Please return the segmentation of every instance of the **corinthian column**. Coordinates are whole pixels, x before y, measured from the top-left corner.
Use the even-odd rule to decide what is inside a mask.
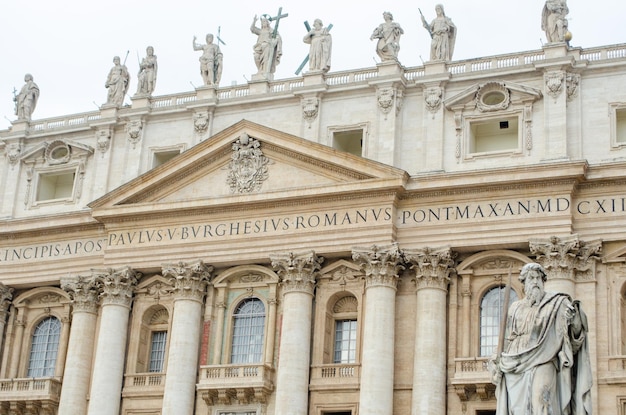
[[[207,287],[213,267],[205,265],[201,260],[194,263],[163,264],[162,275],[169,279],[174,288],[174,307],[166,373],[166,377],[162,411],[162,415],[192,415],[194,407],[195,387],[197,378],[199,349],[202,335],[202,316],[203,302]]]
[[[283,311],[282,332],[279,348],[279,357],[277,377],[276,404],[275,415],[308,415],[308,387],[309,381],[312,302],[316,275],[324,258],[317,257],[313,251],[300,254],[277,254],[270,257],[273,266],[281,278],[283,291]],[[273,336],[274,332],[268,335]]]
[[[95,280],[102,290],[101,298],[102,304],[100,327],[97,342],[91,386],[91,391],[88,409],[88,415],[119,415],[121,393],[124,371],[124,365],[130,306],[132,301],[133,293],[139,275],[128,266],[121,269],[96,272]]]
[[[599,240],[588,242],[580,241],[576,234],[561,238],[554,236],[548,239],[536,239],[529,242],[530,252],[536,255],[536,262],[543,266],[549,276],[545,286],[548,291],[562,292],[574,297],[576,281],[582,280],[593,279],[594,263],[601,251],[602,244]]]
[[[94,277],[86,277],[78,276],[78,277],[61,281],[61,288],[68,292],[72,300],[72,321],[65,368],[63,376],[63,382],[59,405],[59,413],[66,415],[84,415],[87,411],[87,397],[89,389],[89,380],[91,373],[92,357],[95,340],[99,291]]]
[[[400,263],[402,257],[396,243],[388,246],[373,246],[369,248],[355,248],[352,252],[353,259],[364,269],[366,279],[364,313],[361,370],[360,399],[360,415],[387,415],[393,413],[394,367],[395,305],[396,291],[399,271],[404,268]]]
[[[450,280],[449,275],[453,268],[454,264],[452,253],[449,248],[444,248],[433,250],[427,248],[422,250],[405,251],[405,258],[415,272],[415,277],[417,288],[417,304],[414,358],[414,371],[411,415],[439,415],[446,413],[446,353],[447,311],[446,306],[447,288]]]
[[[7,319],[9,306],[12,299],[13,288],[6,287],[4,284],[0,283],[0,345],[4,344],[3,343],[3,337]]]

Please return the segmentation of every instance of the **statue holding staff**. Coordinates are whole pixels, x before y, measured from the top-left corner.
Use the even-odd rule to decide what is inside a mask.
[[[40,91],[31,74],[26,74],[24,78],[25,83],[18,95],[14,95],[15,109],[15,113],[18,117],[18,120],[25,120],[30,121],[33,112],[37,103]]]
[[[196,51],[201,50],[203,52],[199,60],[201,64],[200,66],[200,70],[205,86],[212,85],[219,85],[221,77],[223,65],[223,56],[218,44],[213,43],[214,38],[213,34],[206,34],[206,44],[202,45],[196,42],[197,39],[194,35],[193,42],[193,49]]]
[[[444,9],[442,4],[438,4],[435,8],[436,12],[436,18],[429,24],[419,9],[423,26],[428,32],[431,37],[430,61],[443,60],[447,61],[451,60],[453,54],[456,37],[456,27],[450,18],[445,15]]]

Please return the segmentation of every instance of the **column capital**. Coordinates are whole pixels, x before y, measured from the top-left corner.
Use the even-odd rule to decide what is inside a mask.
[[[281,278],[281,282],[284,289],[284,293],[291,292],[304,292],[312,295],[315,283],[315,279],[324,259],[323,257],[318,257],[313,250],[297,254],[292,252],[270,255],[271,264]]]
[[[6,313],[6,310],[7,311],[13,296],[13,293],[14,289],[10,287],[8,287],[0,282],[0,313]]]
[[[455,255],[448,246],[441,248],[427,248],[404,251],[406,261],[411,264],[410,269],[415,271],[415,279],[418,291],[424,288],[437,288],[446,291],[450,280],[449,274],[454,268],[454,259]]]
[[[189,299],[197,301],[201,301],[206,293],[206,289],[210,279],[213,267],[205,264],[200,260],[191,263],[181,262],[174,264],[162,264],[162,275],[169,279],[173,287],[174,296],[178,299]]]
[[[531,253],[536,255],[536,261],[546,269],[549,279],[554,280],[567,280],[572,281],[594,279],[592,274],[594,264],[602,250],[602,241],[596,240],[587,242],[579,240],[577,234],[564,237],[559,237],[553,236],[546,239],[536,239],[528,241]]]
[[[107,305],[109,304],[130,307],[133,295],[134,289],[141,275],[130,267],[126,266],[118,269],[96,270],[92,270],[93,277],[101,289],[102,304]]]
[[[73,309],[74,313],[78,312],[97,313],[98,301],[100,292],[98,284],[94,275],[91,276],[80,276],[61,279],[61,288],[68,293],[72,301]]]
[[[399,250],[397,242],[392,244],[384,246],[373,245],[368,248],[360,248],[356,247],[352,249],[352,257],[354,261],[358,263],[365,272],[366,282],[366,288],[374,286],[388,286],[395,289],[399,278],[398,273],[405,268],[401,265],[402,259],[402,252]]]

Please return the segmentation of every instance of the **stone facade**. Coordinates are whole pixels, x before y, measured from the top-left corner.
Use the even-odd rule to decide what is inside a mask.
[[[546,289],[565,292],[581,300],[589,320],[594,412],[626,414],[626,113],[626,44],[582,50],[553,42],[541,50],[465,61],[438,61],[407,69],[393,61],[349,72],[311,73],[294,79],[254,81],[244,86],[199,89],[177,95],[134,98],[131,106],[44,120],[19,120],[0,134],[0,341],[0,414],[107,414],[114,415],[199,414],[318,415],[327,414],[490,414],[495,410],[494,389],[485,365],[497,336],[487,298],[512,274],[514,294],[524,295],[516,277],[524,263],[539,262],[549,273]],[[55,346],[42,352],[40,341]]]

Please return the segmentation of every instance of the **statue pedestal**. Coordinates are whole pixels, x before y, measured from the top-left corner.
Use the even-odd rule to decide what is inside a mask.
[[[325,73],[320,70],[318,71],[310,71],[303,74],[304,85],[305,87],[312,86],[321,85],[325,85]]]
[[[131,99],[132,103],[132,107],[133,109],[142,108],[149,108],[150,106],[150,96],[147,94],[135,94]]]
[[[217,86],[213,85],[208,85],[206,86],[197,87],[196,89],[197,97],[197,100],[201,101],[204,100],[216,100],[217,96]]]
[[[256,95],[268,93],[270,90],[269,81],[271,80],[262,75],[252,75],[252,79],[249,83],[249,91],[250,95]]]
[[[438,60],[434,61],[429,61],[424,64],[425,72],[425,76],[427,76],[437,74],[446,73],[447,70],[446,65],[446,61],[442,60]]]
[[[545,59],[550,59],[562,57],[567,56],[568,52],[568,45],[564,42],[558,42],[554,43],[548,43],[542,46],[545,54]]]
[[[116,118],[117,116],[118,107],[116,105],[112,104],[103,104],[100,109],[101,115],[101,119],[103,119]]]
[[[390,76],[399,77],[403,73],[403,69],[398,61],[385,61],[377,64],[378,73],[379,77],[386,77]]]
[[[30,124],[28,120],[24,119],[19,119],[11,122],[12,126],[11,128],[11,132],[12,134],[26,132],[28,129]]]

